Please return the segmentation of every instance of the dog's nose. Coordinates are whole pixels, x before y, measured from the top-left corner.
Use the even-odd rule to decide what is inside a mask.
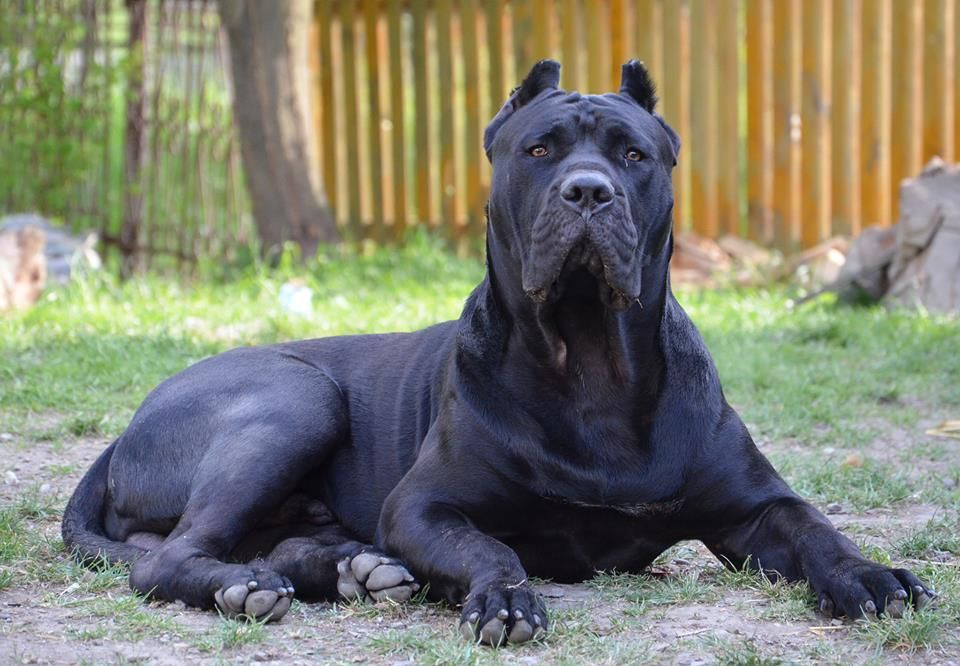
[[[591,170],[574,171],[561,183],[560,194],[565,203],[579,211],[596,211],[606,206],[613,200],[614,190],[612,183],[602,172]]]

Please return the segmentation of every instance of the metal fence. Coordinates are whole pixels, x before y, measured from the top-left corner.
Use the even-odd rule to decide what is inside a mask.
[[[116,250],[127,273],[151,267],[176,268],[191,266],[199,256],[225,261],[247,252],[255,237],[232,124],[228,60],[214,0],[128,0],[0,0],[0,171],[0,206],[7,212],[33,210],[58,219],[76,230],[97,230],[107,247]]]

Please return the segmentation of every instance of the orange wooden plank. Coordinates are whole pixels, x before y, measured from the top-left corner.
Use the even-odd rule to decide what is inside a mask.
[[[401,0],[388,0],[388,15],[390,90],[391,166],[393,177],[393,230],[395,238],[399,238],[407,227],[406,156],[405,148],[404,95],[403,63],[404,59],[404,42],[401,7]]]
[[[530,60],[530,66],[541,59],[553,57],[553,42],[554,32],[553,23],[556,11],[554,0],[538,0],[530,10],[530,21],[532,28],[532,50]]]
[[[535,62],[534,56],[533,23],[534,25],[532,0],[513,0],[509,3],[512,10],[513,67],[514,74],[513,79],[518,83],[520,82]]]
[[[892,116],[893,138],[891,149],[891,187],[898,205],[900,181],[917,175],[922,164],[923,140],[922,126],[923,110],[923,48],[923,8],[920,0],[894,0],[893,5],[893,48],[896,56],[893,60]]]
[[[437,0],[435,4],[435,17],[438,71],[440,160],[439,164],[440,184],[441,217],[440,224],[447,229],[452,229],[456,222],[455,216],[456,194],[454,115],[454,90],[451,13],[451,0]]]
[[[348,228],[356,235],[360,233],[361,211],[360,167],[359,114],[357,95],[357,71],[355,54],[356,50],[354,1],[346,0],[339,5],[340,14],[343,67],[346,157],[347,203],[347,212]]]
[[[953,11],[953,41],[954,63],[953,69],[954,79],[954,99],[953,108],[954,130],[953,134],[954,140],[954,145],[953,160],[960,160],[960,1],[955,0]]]
[[[583,79],[581,73],[581,65],[582,57],[580,28],[581,24],[580,15],[580,8],[578,0],[562,0],[561,11],[561,34],[562,72],[562,83],[564,88],[570,90],[578,90],[583,88]]]
[[[373,231],[376,235],[382,232],[385,223],[383,191],[384,175],[382,153],[380,91],[378,66],[379,62],[378,24],[379,16],[379,0],[363,0],[365,57],[367,78],[367,97],[368,109],[367,144],[364,150],[369,172],[369,194],[371,201],[371,208]]]
[[[608,90],[618,90],[621,77],[621,67],[628,59],[625,33],[627,28],[625,0],[609,0],[610,7],[609,18],[609,30],[610,40],[609,47],[610,53],[608,81]]]
[[[923,138],[922,159],[924,163],[935,155],[949,160],[953,157],[954,105],[954,44],[953,25],[954,0],[926,0],[923,5],[924,18],[923,39]]]
[[[718,0],[717,43],[717,68],[716,95],[718,116],[717,195],[718,233],[740,234],[740,149],[739,102],[740,82],[738,48],[741,42],[739,31],[740,0]]]
[[[659,0],[637,0],[635,8],[635,41],[634,50],[631,55],[643,61],[658,87],[664,84],[663,63],[662,5]]]
[[[831,236],[831,139],[830,116],[832,97],[831,72],[832,17],[826,0],[806,0],[803,4],[803,75],[802,134],[803,166],[802,241],[807,248]]]
[[[430,149],[430,103],[428,85],[427,45],[426,4],[425,0],[411,0],[412,22],[412,53],[414,73],[414,96],[415,144],[416,148],[415,161],[416,177],[415,200],[415,208],[418,223],[425,224],[431,222],[430,205],[431,194],[429,161]]]
[[[837,234],[857,234],[860,229],[860,184],[861,164],[860,135],[858,123],[861,86],[861,0],[833,0],[833,86],[832,139],[833,143],[832,212],[832,233]]]
[[[783,249],[791,249],[800,243],[801,201],[801,141],[800,110],[802,47],[800,31],[795,28],[801,24],[801,4],[792,0],[774,0],[773,6],[774,82],[773,90],[774,124],[773,216],[774,226],[774,243]]]
[[[771,244],[774,239],[772,208],[773,188],[773,24],[771,0],[748,0],[745,7],[747,36],[746,52],[747,62],[747,192],[748,236],[764,244]]]
[[[484,0],[487,47],[489,58],[489,83],[491,116],[497,111],[506,99],[508,91],[507,86],[504,81],[503,44],[503,0]]]
[[[482,144],[482,136],[480,112],[479,52],[477,35],[478,11],[476,0],[460,0],[460,11],[464,65],[465,91],[464,101],[466,118],[465,131],[465,167],[467,222],[467,230],[474,234],[481,230],[480,224],[483,214],[483,203],[481,195],[481,165],[480,148]]]
[[[718,135],[717,98],[717,0],[691,0],[690,10],[691,24],[691,42],[697,46],[692,50],[691,101],[691,136],[688,150],[691,163],[691,213],[694,232],[713,239],[718,236],[717,167]]]
[[[862,82],[863,90],[861,103],[860,134],[861,213],[863,226],[879,225],[889,226],[894,208],[891,184],[891,129],[892,115],[891,80],[892,58],[892,0],[863,0],[862,15]]]
[[[608,80],[609,44],[610,36],[608,31],[609,27],[608,6],[603,0],[584,0],[584,15],[588,17],[587,24],[587,80],[584,88],[591,93],[600,93],[609,91]]]
[[[663,115],[688,146],[691,138],[690,99],[690,8],[687,0],[671,0],[663,4],[664,83],[662,87]],[[683,148],[673,173],[674,193],[674,227],[679,230],[689,227],[691,160],[685,157],[689,152],[689,148]]]

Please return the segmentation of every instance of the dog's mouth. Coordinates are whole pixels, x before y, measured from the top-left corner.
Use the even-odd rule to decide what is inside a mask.
[[[534,302],[541,303],[566,296],[585,299],[596,298],[606,307],[618,311],[625,310],[639,298],[629,295],[622,289],[611,283],[609,267],[605,264],[599,250],[588,238],[584,237],[573,245],[562,260],[561,266],[554,280],[543,286],[527,290],[527,294]]]

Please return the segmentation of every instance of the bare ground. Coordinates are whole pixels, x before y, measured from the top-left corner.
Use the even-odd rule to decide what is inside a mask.
[[[215,613],[198,611],[175,604],[149,603],[133,598],[119,578],[100,586],[97,576],[70,565],[59,541],[59,511],[83,472],[108,443],[104,437],[81,437],[58,443],[0,436],[0,504],[15,503],[26,497],[54,508],[31,517],[28,524],[39,546],[37,568],[25,559],[9,568],[10,582],[0,593],[0,663],[249,663],[253,662],[394,664],[439,663],[581,664],[586,663],[832,663],[847,662],[960,664],[960,638],[954,625],[936,648],[918,651],[876,647],[855,624],[832,621],[814,613],[803,593],[774,594],[757,586],[738,587],[726,581],[717,562],[698,544],[684,544],[674,549],[651,573],[653,588],[629,579],[576,585],[542,584],[541,589],[552,612],[553,630],[543,642],[497,651],[467,645],[455,631],[456,611],[427,603],[402,606],[315,605],[297,604],[281,622],[263,627],[222,620]],[[908,499],[891,507],[855,513],[842,508],[830,519],[856,539],[889,547],[899,534],[917,530],[944,512],[944,507]],[[929,474],[960,462],[959,447],[951,441],[952,450],[930,461]],[[896,447],[878,445],[860,453],[896,459]],[[960,568],[960,559],[945,553],[936,566]],[[765,444],[764,450],[789,450],[791,443]]]

